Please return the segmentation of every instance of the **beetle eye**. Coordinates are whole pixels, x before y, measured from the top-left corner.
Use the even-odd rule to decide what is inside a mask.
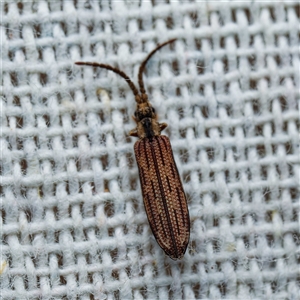
[[[152,108],[152,112],[155,113],[155,111],[154,107],[150,107]]]
[[[137,111],[136,112],[135,110],[134,115],[137,119]]]

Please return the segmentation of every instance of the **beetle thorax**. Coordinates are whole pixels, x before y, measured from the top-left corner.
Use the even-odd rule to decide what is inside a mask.
[[[157,121],[157,116],[155,112],[155,110],[148,101],[142,103],[138,103],[137,106],[136,110],[134,114],[135,121],[137,122],[137,131],[139,138],[150,138],[150,139],[155,136],[160,135],[161,130],[158,122]]]

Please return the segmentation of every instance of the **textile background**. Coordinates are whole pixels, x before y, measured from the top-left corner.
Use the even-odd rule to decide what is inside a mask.
[[[0,270],[2,299],[268,299],[299,299],[299,254],[300,250],[299,217],[299,1],[108,1],[1,1],[1,227],[2,237]],[[93,61],[109,64],[122,69],[136,84],[139,65],[155,45],[177,37],[176,42],[161,49],[148,63],[144,79],[150,100],[158,113],[160,121],[168,123],[165,134],[169,136],[188,199],[191,224],[190,246],[182,260],[174,261],[167,257],[154,239],[145,213],[133,147],[136,138],[128,138],[128,133],[135,125],[131,118],[135,109],[133,94],[124,79],[109,71],[74,65],[75,61]]]

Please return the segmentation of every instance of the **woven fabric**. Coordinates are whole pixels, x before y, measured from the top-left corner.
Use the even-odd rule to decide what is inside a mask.
[[[230,2],[202,1],[108,1],[1,1],[2,100],[1,105],[1,205],[2,237],[0,270],[2,299],[257,299],[299,299],[299,256],[300,246],[299,223],[299,79],[299,1],[234,1]],[[159,120],[169,125],[164,132],[169,136],[188,200],[191,224],[190,242],[186,253],[180,261],[174,261],[166,256],[153,237],[144,208],[133,146],[137,138],[128,138],[128,132],[136,126],[131,118],[135,109],[134,97],[126,81],[113,72],[74,65],[75,61],[93,61],[112,65],[121,69],[136,83],[139,64],[156,45],[174,38],[178,40],[157,52],[147,65],[144,80],[151,102],[158,112]]]

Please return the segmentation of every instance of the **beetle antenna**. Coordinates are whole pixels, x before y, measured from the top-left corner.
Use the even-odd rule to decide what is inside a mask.
[[[146,65],[148,61],[154,54],[157,51],[166,45],[171,43],[175,41],[176,39],[177,38],[173,39],[172,39],[162,44],[157,46],[155,49],[151,51],[145,59],[140,66],[138,76],[138,82],[141,94],[146,94],[143,81],[143,73],[145,69]]]
[[[128,76],[122,71],[109,65],[96,63],[94,62],[75,62],[76,65],[84,65],[96,67],[103,68],[114,72],[120,76],[125,79],[128,84],[133,92],[134,96],[138,96],[139,93],[138,90],[134,84]]]

